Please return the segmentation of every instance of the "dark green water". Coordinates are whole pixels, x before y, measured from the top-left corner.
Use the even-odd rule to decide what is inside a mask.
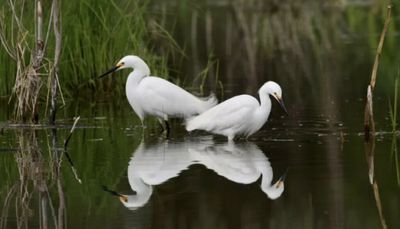
[[[124,96],[114,97],[104,101],[89,103],[84,98],[71,101],[60,111],[55,130],[44,125],[35,128],[23,128],[7,125],[12,113],[6,100],[1,102],[0,123],[5,127],[0,134],[0,188],[1,228],[239,228],[386,228],[397,228],[400,224],[400,162],[397,150],[398,136],[390,134],[389,101],[394,89],[392,82],[397,68],[391,60],[399,58],[399,52],[384,52],[375,97],[375,114],[378,133],[374,143],[365,143],[363,133],[363,116],[366,90],[374,52],[367,43],[378,34],[352,34],[351,38],[334,38],[329,49],[278,50],[273,56],[257,57],[255,72],[250,73],[248,58],[240,36],[234,36],[233,51],[229,56],[221,46],[227,44],[220,25],[212,28],[212,42],[207,46],[207,39],[199,35],[198,59],[190,58],[184,61],[182,73],[174,73],[190,82],[197,68],[203,68],[207,59],[206,47],[211,48],[220,61],[218,80],[211,74],[205,81],[205,94],[214,90],[221,101],[238,94],[247,93],[254,95],[263,82],[273,79],[281,85],[289,116],[285,116],[275,102],[270,118],[264,127],[246,141],[241,140],[229,145],[225,138],[200,132],[187,134],[179,120],[173,121],[171,138],[167,139],[160,133],[158,123],[152,119],[146,120],[144,131]],[[76,178],[69,162],[62,152],[64,142],[76,116],[80,119],[67,148],[81,183]],[[178,24],[174,35],[182,46],[191,40],[186,23]],[[102,190],[101,185],[126,195],[132,195],[132,205],[125,207],[118,198]],[[273,184],[287,171],[283,192],[277,194]],[[209,10],[214,25],[218,25],[218,19],[230,19],[220,15],[221,7]],[[198,80],[188,85],[191,91],[199,92]],[[389,41],[399,37],[394,34],[389,34]],[[199,32],[205,22],[199,20]],[[126,76],[127,71],[118,76]]]
[[[262,130],[250,138],[248,142],[239,141],[231,147],[223,137],[215,137],[202,133],[187,135],[178,121],[173,126],[174,133],[168,141],[160,134],[157,123],[149,121],[143,135],[137,119],[128,108],[123,108],[119,114],[110,115],[105,107],[91,111],[82,116],[69,144],[68,150],[82,184],[77,182],[65,157],[60,161],[61,171],[57,173],[57,155],[52,153],[52,129],[6,129],[1,137],[1,191],[3,228],[17,228],[17,221],[35,228],[45,223],[43,216],[51,227],[56,223],[66,224],[70,228],[273,228],[380,228],[383,218],[388,226],[399,225],[399,188],[396,163],[397,155],[392,153],[391,147],[394,141],[389,133],[377,137],[375,152],[371,157],[360,133],[361,123],[353,126],[347,124],[355,120],[327,115],[318,107],[301,109],[302,118],[294,116],[280,117],[281,112],[274,103],[273,117]],[[131,177],[139,177],[149,190],[137,193],[143,196],[135,210],[128,210],[119,199],[101,190],[102,184],[123,194],[133,195],[127,172],[132,170]],[[261,188],[262,178],[277,180],[289,167],[282,196],[272,201]],[[57,129],[57,146],[61,148],[72,121],[60,120],[67,127]],[[374,165],[373,179],[379,191],[375,193],[369,177],[371,166],[369,159]],[[354,100],[349,104],[362,110],[362,101]],[[296,105],[291,103],[290,97],[285,97],[291,111],[296,110]],[[65,215],[58,219],[60,202],[65,202],[61,212]],[[377,198],[384,214],[381,220],[377,206]],[[362,112],[354,112],[355,119],[360,120]],[[23,193],[27,195],[26,199],[20,198]],[[266,170],[262,174],[260,168]]]

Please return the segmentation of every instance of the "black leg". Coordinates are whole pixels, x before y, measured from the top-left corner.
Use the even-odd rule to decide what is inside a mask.
[[[166,135],[168,139],[170,133],[170,129],[168,121],[165,120]]]
[[[165,131],[165,128],[164,127],[160,122],[159,126],[160,124],[161,132],[160,130],[161,133]]]
[[[160,133],[163,133],[165,131],[165,127],[163,125],[163,120],[162,119],[158,119],[161,130]]]

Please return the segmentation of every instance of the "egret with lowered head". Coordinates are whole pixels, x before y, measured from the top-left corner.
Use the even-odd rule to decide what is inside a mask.
[[[162,126],[164,120],[167,136],[169,132],[168,118],[177,117],[186,119],[193,116],[200,114],[217,104],[217,100],[213,94],[206,98],[198,98],[180,87],[164,79],[154,76],[150,76],[150,70],[147,64],[142,59],[137,56],[132,55],[128,55],[119,60],[115,67],[114,67],[99,77],[100,78],[121,69],[129,68],[134,70],[129,75],[126,84],[126,95],[129,102],[135,112],[139,117],[143,125],[144,116],[149,115],[157,117]]]
[[[247,137],[253,134],[263,126],[267,120],[271,110],[271,103],[270,96],[276,99],[287,114],[287,112],[282,99],[282,91],[280,86],[276,83],[272,81],[267,81],[259,90],[260,102],[255,98],[249,95],[242,95],[236,96],[225,101],[197,116],[187,120],[186,125],[187,131],[192,131],[198,129],[203,130],[228,137],[229,141],[233,140],[235,136],[240,135]]]

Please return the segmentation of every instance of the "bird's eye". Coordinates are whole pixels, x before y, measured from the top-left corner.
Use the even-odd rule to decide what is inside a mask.
[[[121,65],[124,65],[126,63],[122,62],[121,61]]]

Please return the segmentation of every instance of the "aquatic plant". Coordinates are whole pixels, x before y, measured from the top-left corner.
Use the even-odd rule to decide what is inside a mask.
[[[398,76],[395,80],[394,88],[394,92],[393,105],[391,103],[389,99],[389,113],[391,122],[392,132],[395,133],[397,128],[397,112],[398,94],[398,78],[399,80]]]
[[[216,85],[218,84],[219,80],[218,81],[219,69],[219,62],[212,56],[214,55],[209,55],[209,57],[206,65],[204,69],[200,72],[198,74],[194,79],[194,81],[200,80],[199,87],[200,93],[204,94],[204,88],[206,84],[207,79],[210,77],[212,78],[210,79],[216,79],[212,82]]]
[[[400,187],[400,169],[398,152],[397,145],[397,133],[398,135],[397,126],[397,116],[398,90],[398,84],[400,73],[399,71],[395,80],[394,88],[394,92],[393,105],[391,103],[389,99],[389,108],[390,112],[389,112],[392,129],[392,136],[391,155],[391,159],[394,161],[396,174],[397,182],[397,183]]]
[[[364,118],[364,125],[365,137],[368,142],[368,140],[370,135],[375,136],[375,125],[373,113],[373,92],[375,87],[378,69],[379,64],[383,46],[387,30],[388,30],[391,19],[392,5],[389,4],[387,7],[387,12],[385,21],[382,32],[381,32],[378,46],[376,50],[375,58],[371,74],[370,82],[367,88],[367,98],[365,107]]]
[[[397,145],[397,137],[395,133],[393,133],[392,138],[391,150],[390,157],[393,164],[394,162],[394,167],[396,175],[396,181],[398,186],[400,187],[400,163],[399,153]]]
[[[49,30],[44,35],[44,19],[42,3],[40,0],[35,1],[33,6],[33,16],[28,18],[29,14],[24,19],[24,3],[8,0],[8,15],[4,16],[4,10],[2,11],[1,30],[0,40],[5,52],[14,63],[16,67],[15,82],[13,90],[16,102],[15,109],[15,113],[17,118],[24,121],[38,121],[38,103],[39,95],[42,85],[42,79],[41,74],[47,71],[44,60],[47,43],[47,38],[49,34]],[[26,27],[27,20],[33,20],[34,32],[32,35]],[[3,22],[5,18],[9,18],[8,23]]]
[[[0,228],[11,228],[16,223],[13,219],[18,219],[19,228],[31,227],[32,224],[48,225],[48,228],[64,228],[63,226],[71,224],[71,220],[78,219],[82,216],[90,218],[94,221],[98,220],[99,214],[104,214],[111,205],[119,205],[118,201],[114,201],[100,189],[100,184],[117,185],[126,173],[126,169],[133,150],[140,142],[140,138],[127,137],[126,129],[131,125],[131,120],[127,118],[122,121],[99,119],[95,122],[97,127],[93,128],[93,124],[88,124],[88,119],[81,118],[78,128],[65,129],[59,128],[39,129],[6,129],[2,140],[12,138],[17,142],[9,142],[9,150],[7,144],[3,144],[0,150],[0,164],[2,171],[0,178],[3,182],[0,188]],[[69,156],[73,162],[73,166],[64,155],[67,144]],[[110,126],[117,127],[117,132],[112,131],[108,128],[102,128],[102,126],[108,127]],[[129,131],[138,135],[142,132],[138,129]],[[107,114],[107,108],[102,109],[97,111],[103,114]],[[72,126],[72,120],[67,120],[68,126]],[[114,146],[115,138],[119,139]],[[83,183],[79,183],[78,176]]]
[[[0,35],[2,47],[6,52],[0,52],[0,59],[4,67],[0,68],[0,95],[5,96],[15,95],[17,119],[37,121],[39,113],[38,104],[47,93],[47,104],[50,104],[50,119],[54,121],[58,84],[65,94],[70,97],[73,93],[96,87],[96,91],[122,91],[122,84],[115,84],[121,80],[96,81],[95,77],[106,68],[114,64],[114,60],[126,54],[135,54],[143,57],[150,66],[154,74],[167,75],[167,57],[154,55],[146,14],[148,10],[146,2],[138,1],[129,1],[119,2],[102,0],[69,1],[64,2],[58,7],[58,1],[54,0],[50,3],[37,0],[33,8],[33,2],[26,3],[19,1],[10,0],[0,8]],[[157,33],[165,36],[168,44],[173,39],[159,26],[153,26],[152,31],[161,31]],[[152,25],[158,25],[157,22],[152,21]],[[47,78],[48,84],[43,83]]]

